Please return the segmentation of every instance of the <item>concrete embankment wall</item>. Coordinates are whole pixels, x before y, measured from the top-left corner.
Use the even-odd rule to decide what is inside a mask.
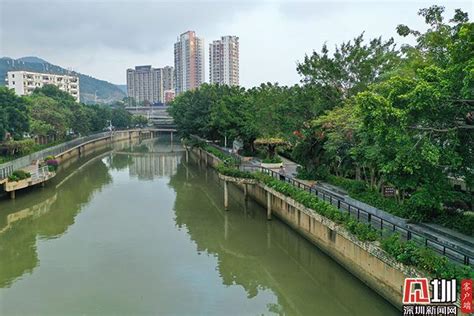
[[[127,130],[123,131],[115,131],[111,137],[110,131],[78,138],[52,147],[50,147],[30,154],[6,163],[0,164],[0,182],[15,170],[24,168],[30,165],[32,161],[44,159],[47,156],[56,156],[60,161],[66,160],[79,154],[79,150],[88,150],[88,149],[104,145],[107,141],[112,142],[129,138],[130,139],[138,137],[142,135],[146,137],[150,135],[151,131],[147,130]]]
[[[141,137],[142,136],[147,135],[151,132],[135,130],[130,130],[128,131],[119,131],[115,132],[112,136],[108,136],[101,138],[92,140],[79,145],[56,155],[55,158],[62,164],[68,160],[72,158],[83,156],[90,152],[103,147],[114,142],[125,140],[129,140]]]
[[[420,273],[397,262],[382,250],[376,242],[362,242],[343,227],[309,209],[290,198],[262,184],[248,185],[248,195],[263,206],[267,208],[267,195],[270,195],[271,207],[272,214],[280,219],[320,249],[325,252],[371,288],[382,296],[399,309],[402,309],[402,294],[405,277],[422,277]],[[193,153],[205,164],[214,167],[219,163],[219,159],[199,148],[194,148]]]

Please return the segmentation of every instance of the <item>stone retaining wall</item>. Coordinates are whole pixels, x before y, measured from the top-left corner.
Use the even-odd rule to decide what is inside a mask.
[[[408,277],[424,277],[419,272],[402,264],[397,262],[382,250],[376,242],[363,242],[342,226],[316,213],[290,198],[262,184],[248,185],[248,195],[263,206],[267,208],[267,195],[270,195],[271,213],[280,219],[320,249],[325,252],[371,288],[386,299],[397,308],[402,309],[402,296],[404,279]],[[211,154],[199,148],[193,148],[193,153],[203,162],[207,165],[214,167],[219,163],[219,159]],[[244,185],[238,185],[243,189]]]

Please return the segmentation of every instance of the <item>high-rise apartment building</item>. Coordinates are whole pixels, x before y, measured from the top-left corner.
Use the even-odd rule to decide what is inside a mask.
[[[235,85],[239,85],[239,38],[236,36],[224,36],[219,40],[213,41],[209,46],[209,63],[210,71],[209,75],[211,84],[225,84],[230,86]]]
[[[199,87],[203,83],[205,82],[204,47],[204,39],[196,37],[195,31],[189,31],[180,35],[180,36],[174,46],[175,74],[175,90],[177,94]]]
[[[127,90],[128,96],[134,99],[137,104],[149,103],[151,104],[160,103],[164,103],[164,92],[169,87],[170,83],[174,81],[173,76],[174,71],[172,67],[167,66],[164,68],[154,68],[150,65],[146,65],[144,66],[136,66],[135,69],[127,69]]]
[[[174,68],[170,66],[164,66],[166,67],[162,68],[163,88],[164,91],[171,90],[173,90],[174,92],[175,87],[174,72]]]
[[[48,84],[55,85],[61,90],[66,92],[73,96],[78,103],[80,100],[79,79],[77,76],[42,73],[26,71],[8,71],[6,81],[7,88],[14,89],[17,95],[30,95],[36,88],[40,88]]]

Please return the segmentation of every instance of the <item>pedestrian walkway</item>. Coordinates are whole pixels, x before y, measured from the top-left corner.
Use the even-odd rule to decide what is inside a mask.
[[[321,182],[312,183],[308,181],[308,184],[311,185],[317,189],[321,189],[342,199],[346,202],[356,206],[361,209],[365,210],[367,212],[394,223],[402,227],[405,227],[428,238],[435,240],[442,244],[459,250],[471,256],[474,256],[474,238],[448,228],[438,225],[430,223],[425,223],[413,224],[404,219],[350,197],[344,189],[327,183]],[[286,158],[282,157],[287,176],[293,179],[295,179],[297,175],[296,169],[298,164]]]

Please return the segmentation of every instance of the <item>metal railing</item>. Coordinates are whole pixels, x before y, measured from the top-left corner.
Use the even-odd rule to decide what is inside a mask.
[[[6,178],[14,172],[12,171],[19,169],[24,168],[31,164],[32,161],[42,159],[47,156],[55,156],[66,151],[85,143],[95,140],[103,138],[112,136],[114,132],[107,131],[83,137],[77,138],[67,142],[48,148],[42,150],[17,159],[11,161],[0,165],[0,180]]]
[[[390,235],[397,232],[402,238],[408,241],[412,241],[420,245],[424,246],[433,250],[437,253],[455,262],[467,265],[474,266],[474,257],[473,253],[469,253],[427,237],[410,229],[371,213],[346,201],[340,197],[324,189],[311,186],[273,170],[259,166],[240,166],[243,171],[259,171],[270,175],[275,178],[279,179],[303,190],[307,191],[316,196],[320,199],[327,202],[336,207],[339,211],[348,213],[359,222],[368,224],[375,229],[382,235]]]

